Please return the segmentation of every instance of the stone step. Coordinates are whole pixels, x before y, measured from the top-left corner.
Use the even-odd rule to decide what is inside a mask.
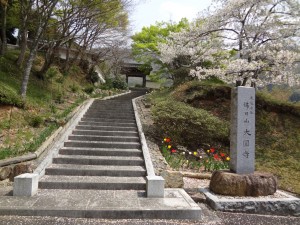
[[[144,177],[120,177],[98,176],[58,176],[46,175],[42,177],[39,183],[39,188],[44,189],[86,189],[109,190],[145,190],[146,186],[146,181]]]
[[[127,143],[135,142],[139,142],[139,138],[137,137],[118,136],[105,136],[87,135],[70,135],[68,138],[68,140],[74,140],[93,141],[97,141],[114,142],[129,142]]]
[[[123,120],[134,120],[135,118],[135,116],[133,115],[129,116],[125,116],[111,115],[99,115],[95,116],[95,115],[90,116],[84,115],[82,118],[100,119],[111,119],[116,120],[114,119]]]
[[[132,107],[132,102],[130,101],[127,102],[123,101],[107,101],[103,102],[105,101],[100,102],[94,101],[94,104],[90,107],[100,107],[104,106],[109,107],[113,106],[118,107]]]
[[[97,117],[104,118],[108,118],[112,117],[121,118],[133,118],[134,116],[134,114],[132,113],[119,113],[103,112],[105,113],[97,112],[88,112],[84,114],[84,117],[99,118]]]
[[[81,118],[81,121],[85,121],[100,122],[109,122],[124,123],[134,123],[136,122],[135,119],[136,118],[132,119],[121,119],[115,118],[117,119],[101,118],[90,118],[86,117],[84,118],[85,117]]]
[[[96,165],[85,165],[63,164],[52,164],[51,166],[46,169],[45,174],[48,175],[55,175],[78,176],[103,176],[126,177],[139,177],[146,176],[147,174],[145,168],[141,166],[124,166]]]
[[[90,190],[70,189],[66,190],[62,189],[40,189],[36,195],[32,197],[3,196],[0,200],[0,214],[10,216],[13,218],[16,216],[40,216],[42,219],[44,216],[57,217],[82,218],[119,219],[140,219],[142,220],[133,224],[144,224],[142,219],[184,219],[197,220],[199,223],[204,224],[201,218],[202,213],[200,207],[195,203],[191,199],[186,193],[182,194],[183,190],[181,191],[177,189],[171,190],[165,189],[165,199],[157,198],[147,198],[144,190]],[[110,224],[118,224],[118,221],[108,222]],[[17,217],[16,224],[21,224]],[[69,224],[74,224],[68,220],[65,220]],[[30,217],[34,221],[40,221],[34,219],[34,217]],[[28,221],[27,218],[21,221]],[[125,224],[132,224],[130,221]],[[25,224],[30,224],[30,222],[25,222]],[[37,222],[33,224],[43,224]],[[56,224],[66,224],[62,222]],[[170,223],[175,224],[171,220]],[[8,224],[15,224],[13,222]]]
[[[111,111],[103,112],[91,112],[87,111],[84,115],[84,117],[100,117],[98,116],[106,117],[111,116],[123,118],[130,117],[134,117],[134,113],[133,112],[129,112],[124,110],[122,113],[122,111],[120,112],[109,112]]]
[[[120,156],[100,156],[80,155],[58,155],[58,157],[53,158],[53,163],[56,164],[68,164],[89,165],[108,165],[129,166],[144,166],[144,161],[142,157],[136,157],[130,156],[132,157]]]
[[[86,112],[85,116],[87,114],[107,114],[124,115],[133,115],[134,113],[134,111],[133,110],[129,110],[128,108],[128,110],[124,109],[120,110],[107,109],[99,110],[94,109],[90,110],[90,109]]]
[[[137,132],[137,128],[135,127],[127,127],[111,126],[102,126],[92,125],[94,126],[88,125],[89,126],[85,125],[77,125],[75,128],[75,129],[80,130],[93,130],[110,131],[133,131]]]
[[[123,101],[117,102],[109,101],[100,103],[96,101],[94,101],[94,103],[91,107],[91,108],[95,107],[96,108],[100,107],[99,108],[105,107],[105,108],[109,107],[122,108],[129,108],[131,107],[132,109],[132,102],[121,102]]]
[[[69,140],[64,142],[64,147],[79,147],[98,148],[122,148],[126,149],[135,148],[140,149],[141,145],[139,142],[114,142],[96,141],[81,141]]]
[[[104,100],[95,100],[95,105],[104,104],[102,105],[109,104],[113,104],[124,105],[128,105],[132,104],[131,99],[132,98],[128,98],[128,101],[121,100],[117,100],[120,98],[118,96],[118,99],[111,99],[103,101]]]
[[[127,102],[123,101],[107,101],[103,102],[105,101],[100,102],[94,101],[94,104],[90,107],[103,107],[101,106],[110,107],[114,106],[117,107],[132,107],[132,102],[130,101]]]
[[[114,121],[107,122],[103,122],[87,121],[81,121],[77,124],[80,125],[88,125],[105,126],[110,126],[127,127],[136,127],[136,123],[128,123],[120,121],[114,122],[116,121],[112,122]]]
[[[124,109],[125,110],[132,110],[133,108],[133,107],[132,103],[127,104],[129,103],[121,104],[112,102],[105,104],[98,104],[94,102],[94,104],[88,109],[99,110],[104,110],[108,109],[112,110],[110,109],[120,110]]]
[[[111,105],[95,105],[89,106],[91,107],[87,110],[96,110],[103,111],[107,110],[116,111],[122,111],[126,110],[127,112],[127,110],[131,111],[133,110],[133,106],[131,105],[126,105],[120,106],[113,104]]]
[[[64,147],[59,150],[59,154],[64,155],[81,155],[100,156],[115,156],[142,157],[143,155],[142,151],[138,149],[115,149],[95,148],[70,148]]]
[[[73,130],[72,134],[77,135],[88,135],[105,136],[120,136],[135,137],[139,137],[138,132],[134,131],[106,131],[88,130],[80,130],[74,129],[76,130]]]

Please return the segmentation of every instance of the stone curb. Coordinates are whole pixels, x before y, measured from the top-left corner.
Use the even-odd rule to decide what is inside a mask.
[[[205,195],[207,204],[215,210],[220,211],[226,212],[260,214],[274,215],[287,216],[300,216],[300,199],[286,193],[282,191],[276,191],[285,197],[279,198],[268,198],[267,196],[263,197],[233,198],[220,198],[216,195],[206,188],[201,188],[200,191]]]
[[[148,176],[155,176],[154,168],[152,162],[149,151],[146,141],[145,135],[144,135],[141,122],[139,116],[137,108],[135,101],[142,97],[143,96],[139,97],[138,97],[132,100],[133,107],[136,120],[137,128],[138,126],[138,131],[140,138],[143,154],[144,156],[145,164]]]
[[[147,197],[150,198],[164,198],[164,192],[165,180],[163,177],[155,175],[155,172],[151,158],[149,150],[144,133],[143,132],[142,126],[138,111],[137,106],[135,101],[142,97],[143,96],[132,99],[132,103],[134,111],[137,126],[141,144],[146,169],[147,173],[146,180],[146,189]]]
[[[68,122],[63,127],[59,127],[51,136],[47,138],[37,150],[33,153],[29,153],[25,155],[15,157],[7,159],[1,160],[0,161],[0,167],[7,166],[19,163],[33,160],[39,158],[41,154],[48,150],[52,147],[53,143],[59,139],[71,124],[74,120],[74,116],[80,111],[84,108],[84,107],[91,99],[84,101],[81,105],[80,105],[75,108],[67,118]],[[130,93],[131,93],[131,91],[127,91],[127,92],[111,96],[107,96],[101,100],[106,100],[110,99]]]

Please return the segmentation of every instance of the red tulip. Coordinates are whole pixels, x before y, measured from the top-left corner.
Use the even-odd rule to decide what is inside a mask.
[[[219,155],[217,154],[215,154],[214,157],[215,160],[220,160]]]
[[[164,138],[164,140],[167,144],[168,143],[172,140],[169,138]]]

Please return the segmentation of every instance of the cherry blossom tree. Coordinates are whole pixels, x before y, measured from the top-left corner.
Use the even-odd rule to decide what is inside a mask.
[[[238,80],[239,85],[252,85],[268,83],[276,83],[299,84],[300,79],[292,71],[294,63],[299,57],[297,50],[299,46],[300,3],[296,0],[215,0],[211,10],[201,14],[198,20],[193,27],[177,34],[172,34],[169,42],[160,46],[162,61],[170,64],[179,55],[189,55],[196,67],[191,67],[190,75],[203,80],[209,76],[216,76],[228,82],[234,82]],[[210,61],[212,63],[208,66],[200,62]],[[218,41],[222,38],[223,42]],[[236,53],[232,56],[233,51]]]

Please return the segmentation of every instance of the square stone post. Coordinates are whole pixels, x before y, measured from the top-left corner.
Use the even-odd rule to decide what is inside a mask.
[[[238,174],[249,174],[255,172],[255,88],[249,87],[240,86],[232,89],[231,102],[231,123],[230,146],[230,169]]]
[[[13,194],[15,196],[32,196],[36,194],[38,189],[38,184],[39,178],[38,174],[30,173],[26,173],[15,177],[14,179]]]
[[[159,176],[148,176],[146,177],[147,179],[146,187],[147,191],[147,197],[152,198],[164,198],[164,184],[165,182],[163,177]]]

